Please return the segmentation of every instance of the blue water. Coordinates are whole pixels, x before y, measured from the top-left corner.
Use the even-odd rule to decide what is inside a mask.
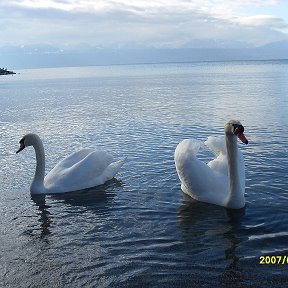
[[[287,212],[288,198],[287,187],[288,61],[259,61],[255,62],[234,62],[140,65],[24,70],[13,76],[0,76],[0,175],[1,179],[0,198],[0,287],[286,287],[288,283],[288,264],[260,264],[260,255],[288,257],[288,221]],[[203,203],[194,202],[182,193],[174,164],[173,155],[177,144],[186,137],[204,140],[210,135],[222,135],[224,123],[231,118],[238,119],[244,126],[249,145],[239,145],[244,155],[246,167],[246,207],[239,212]],[[35,158],[33,148],[28,148],[16,155],[21,137],[28,132],[38,133],[45,146],[47,171],[65,156],[83,147],[104,149],[116,157],[129,157],[115,179],[104,185],[84,192],[42,197],[31,197],[29,189],[35,170]],[[211,159],[212,155],[204,149],[199,156],[204,161]]]

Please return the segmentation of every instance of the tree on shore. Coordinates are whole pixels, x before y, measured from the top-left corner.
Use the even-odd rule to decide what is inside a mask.
[[[3,75],[16,74],[15,72],[7,70],[7,68],[0,68],[0,75]]]

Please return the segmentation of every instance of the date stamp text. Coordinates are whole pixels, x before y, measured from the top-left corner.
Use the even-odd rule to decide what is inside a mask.
[[[259,259],[259,264],[264,265],[288,265],[288,256],[286,255],[277,255],[273,256],[260,256]]]

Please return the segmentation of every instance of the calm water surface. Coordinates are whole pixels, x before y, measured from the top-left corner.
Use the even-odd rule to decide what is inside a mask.
[[[288,257],[288,221],[287,212],[288,198],[287,187],[288,61],[271,62],[205,63],[95,67],[25,70],[14,76],[0,76],[0,180],[0,237],[1,241],[0,266],[0,287],[288,287],[288,264],[259,265],[259,257],[263,255]],[[238,212],[203,203],[195,203],[182,194],[174,165],[173,156],[176,145],[184,138],[206,139],[208,135],[222,135],[224,122],[231,118],[241,120],[250,143],[246,146],[239,144],[244,154],[246,166],[246,207]],[[42,197],[30,197],[29,188],[35,169],[35,156],[32,148],[25,149],[21,154],[15,154],[22,136],[29,132],[38,133],[43,140],[46,152],[47,171],[65,156],[83,147],[104,149],[116,157],[129,156],[116,179],[102,186],[84,192]],[[212,156],[209,151],[202,150],[199,157],[207,162]]]

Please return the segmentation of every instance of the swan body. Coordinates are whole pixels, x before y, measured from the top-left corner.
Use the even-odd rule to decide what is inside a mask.
[[[114,177],[121,167],[126,159],[126,157],[117,161],[114,161],[112,156],[103,151],[96,151],[89,149],[83,149],[74,153],[73,153],[61,161],[45,176],[45,156],[44,147],[42,142],[38,135],[34,134],[26,134],[20,141],[20,149],[15,153],[18,153],[28,146],[33,146],[36,154],[36,171],[30,188],[31,194],[38,194],[61,193],[76,191],[101,185]]]
[[[181,188],[183,192],[189,195],[196,200],[235,209],[243,208],[245,205],[245,200],[244,196],[245,190],[245,169],[243,156],[237,145],[237,136],[244,144],[249,144],[244,134],[244,128],[240,122],[235,120],[229,120],[224,127],[224,137],[214,137],[210,136],[204,143],[208,148],[214,152],[216,158],[211,161],[207,164],[201,161],[197,157],[197,153],[202,145],[197,141],[186,139],[179,143],[176,148],[174,157],[176,169],[181,183]]]

